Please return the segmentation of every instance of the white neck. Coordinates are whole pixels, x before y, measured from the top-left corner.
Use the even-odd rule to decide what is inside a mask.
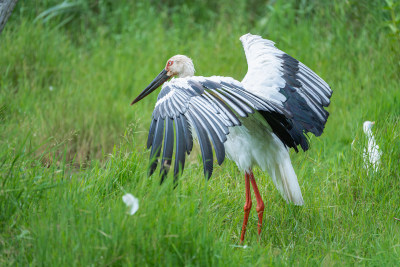
[[[182,72],[179,72],[177,76],[180,78],[195,76],[194,75],[195,70],[193,64],[190,63],[192,62],[185,62],[181,71]]]
[[[366,130],[364,131],[368,138],[369,137],[373,137],[373,136],[372,132],[370,128],[366,128],[368,129],[364,129]]]

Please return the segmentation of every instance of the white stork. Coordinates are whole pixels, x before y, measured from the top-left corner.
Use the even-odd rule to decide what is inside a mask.
[[[251,183],[256,197],[258,218],[258,234],[261,233],[264,205],[252,172],[253,166],[259,166],[263,171],[267,170],[277,188],[285,200],[300,206],[304,203],[296,175],[292,166],[288,149],[293,148],[297,153],[299,145],[305,152],[309,147],[306,134],[310,132],[317,136],[321,136],[329,114],[324,108],[329,105],[332,92],[328,84],[305,65],[275,47],[273,42],[256,35],[246,34],[240,38],[244,48],[248,64],[248,71],[242,82],[229,77],[214,76],[210,77],[194,76],[195,69],[191,59],[183,55],[176,55],[168,60],[164,69],[132,103],[133,104],[139,101],[163,84],[154,109],[146,147],[151,148],[150,176],[156,170],[161,152],[162,156],[160,170],[162,182],[165,178],[172,159],[175,139],[175,152],[174,173],[175,179],[184,166],[186,153],[190,153],[193,146],[192,128],[194,129],[200,146],[206,179],[211,177],[213,169],[213,145],[218,164],[222,164],[226,156],[237,164],[238,168],[245,173],[246,200],[244,208],[245,214],[241,234],[241,242],[244,238],[249,214],[252,204],[250,190]],[[167,82],[171,77],[176,77]]]
[[[366,121],[363,124],[363,130],[366,135],[368,139],[368,148],[364,148],[363,156],[364,160],[364,166],[368,171],[371,168],[374,172],[378,171],[378,170],[380,163],[381,152],[379,148],[379,145],[376,143],[375,138],[372,132],[372,128],[376,122]]]

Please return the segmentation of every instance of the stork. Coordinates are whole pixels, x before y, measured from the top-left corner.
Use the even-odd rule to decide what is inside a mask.
[[[372,128],[375,124],[375,122],[367,121],[366,120],[363,124],[363,130],[366,135],[368,139],[368,148],[364,148],[363,156],[364,160],[364,166],[368,171],[371,166],[371,168],[374,172],[378,171],[380,163],[380,158],[382,153],[379,148],[379,145],[376,143],[375,138],[372,132]]]
[[[244,216],[240,241],[244,240],[250,210],[252,206],[250,184],[252,185],[257,203],[256,210],[258,214],[258,235],[261,233],[264,209],[264,204],[252,171],[255,166],[259,166],[263,171],[267,170],[275,185],[285,200],[301,206],[304,202],[297,177],[291,163],[288,149],[293,148],[297,153],[299,145],[304,151],[309,150],[309,141],[306,134],[310,132],[316,136],[321,136],[329,114],[324,108],[329,105],[332,92],[327,83],[305,65],[274,46],[274,42],[253,34],[246,34],[240,37],[248,63],[248,72],[241,82],[229,77],[214,76],[210,77],[194,76],[195,69],[191,59],[183,55],[176,55],[168,60],[165,67],[158,75],[139,95],[131,104],[135,104],[162,85],[153,113],[147,141],[147,148],[151,148],[149,175],[154,174],[161,155],[160,173],[162,183],[172,162],[175,141],[174,179],[184,170],[186,155],[192,151],[194,133],[200,146],[205,177],[209,180],[213,171],[213,146],[218,164],[221,165],[226,157],[234,161],[245,176],[245,195]]]

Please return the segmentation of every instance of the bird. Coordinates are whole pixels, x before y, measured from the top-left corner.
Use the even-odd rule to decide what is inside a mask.
[[[368,147],[364,149],[363,155],[364,161],[364,166],[367,170],[372,169],[374,172],[378,171],[378,170],[380,163],[381,152],[375,140],[375,138],[372,132],[372,128],[375,124],[375,122],[367,121],[366,120],[363,124],[363,130],[366,135],[368,139]]]
[[[123,201],[130,210],[129,213],[130,215],[134,215],[138,210],[139,208],[139,200],[131,194],[129,192],[122,197]]]
[[[319,137],[323,132],[329,113],[325,108],[329,106],[332,90],[326,82],[305,65],[276,47],[274,42],[249,33],[240,37],[247,61],[248,70],[242,82],[230,77],[218,76],[205,77],[201,76],[194,76],[195,70],[193,61],[185,55],[175,55],[168,60],[165,67],[143,91],[133,100],[132,105],[138,102],[162,85],[152,115],[147,141],[147,147],[150,151],[149,176],[154,173],[159,164],[162,184],[172,163],[175,139],[174,181],[183,172],[186,154],[192,152],[194,136],[198,141],[202,157],[204,175],[208,180],[213,173],[214,153],[219,166],[227,158],[235,162],[240,171],[244,172],[245,192],[244,218],[241,230],[240,243],[244,241],[249,215],[252,205],[250,187],[251,183],[257,203],[256,209],[258,217],[258,233],[260,237],[265,206],[260,193],[252,170],[257,166],[268,173],[276,187],[285,200],[300,206],[304,203],[300,187],[288,153],[291,148],[298,152],[300,148],[306,152],[309,148],[309,132]]]

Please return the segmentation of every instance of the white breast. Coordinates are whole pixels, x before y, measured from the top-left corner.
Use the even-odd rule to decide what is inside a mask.
[[[258,112],[246,118],[241,118],[242,126],[230,127],[230,132],[225,143],[225,148],[227,157],[235,162],[240,170],[245,171],[258,166],[264,171],[268,171],[269,174],[277,188],[286,201],[291,201],[298,205],[303,205],[303,200],[300,187],[297,180],[297,177],[292,166],[288,150],[286,147],[273,132],[262,116]]]
[[[275,134],[272,133],[272,130],[258,112],[246,118],[241,119],[243,125],[229,128],[230,132],[224,145],[226,150],[227,157],[235,162],[240,170],[245,171],[256,165],[260,166],[265,171],[268,167],[272,153],[269,152],[283,149],[287,152],[285,147]]]

